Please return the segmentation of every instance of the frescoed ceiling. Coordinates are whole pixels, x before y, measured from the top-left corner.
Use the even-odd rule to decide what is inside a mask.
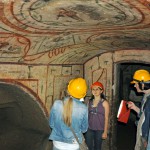
[[[4,62],[26,64],[83,64],[90,59],[103,53],[118,50],[128,50],[132,49],[143,50],[150,50],[150,4],[149,0],[9,0],[0,0],[0,62]]]

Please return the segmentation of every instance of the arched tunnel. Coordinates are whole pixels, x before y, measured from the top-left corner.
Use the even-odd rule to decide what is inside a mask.
[[[50,144],[48,140],[49,132],[50,134],[50,129],[48,124],[48,120],[46,115],[42,109],[40,105],[36,99],[26,92],[21,88],[15,85],[3,82],[1,83],[0,84],[0,149],[3,150],[45,150],[49,149]]]

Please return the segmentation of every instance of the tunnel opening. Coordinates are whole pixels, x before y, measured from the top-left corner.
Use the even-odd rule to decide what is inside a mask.
[[[117,106],[116,115],[121,101],[122,100],[133,101],[139,108],[140,106],[142,97],[142,93],[137,93],[133,85],[129,83],[132,81],[132,78],[135,71],[139,69],[143,69],[150,70],[150,66],[149,64],[139,63],[120,63],[122,64],[118,64],[116,68],[117,68],[117,78],[119,79],[116,88],[116,98],[117,102],[116,104]],[[127,123],[127,124],[116,121],[116,144],[117,150],[134,150],[134,148],[136,140],[136,129],[137,127],[135,122],[137,121],[137,114],[132,110],[131,110],[129,119]]]
[[[48,138],[50,131],[47,117],[39,103],[37,102],[36,98],[18,86],[13,84],[2,82],[0,82],[0,149],[5,150],[45,150],[49,149],[49,144]]]

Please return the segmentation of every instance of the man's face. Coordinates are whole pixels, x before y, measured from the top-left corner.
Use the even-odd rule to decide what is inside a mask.
[[[140,92],[138,93],[143,92],[140,88],[138,83],[135,83],[134,86],[136,88],[137,92]],[[142,84],[142,90],[144,88],[144,84]]]

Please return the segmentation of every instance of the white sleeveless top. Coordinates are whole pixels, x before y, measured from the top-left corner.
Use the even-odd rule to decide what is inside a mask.
[[[53,145],[57,148],[61,150],[78,150],[79,148],[79,144],[77,143],[71,144],[58,141],[53,141]]]

